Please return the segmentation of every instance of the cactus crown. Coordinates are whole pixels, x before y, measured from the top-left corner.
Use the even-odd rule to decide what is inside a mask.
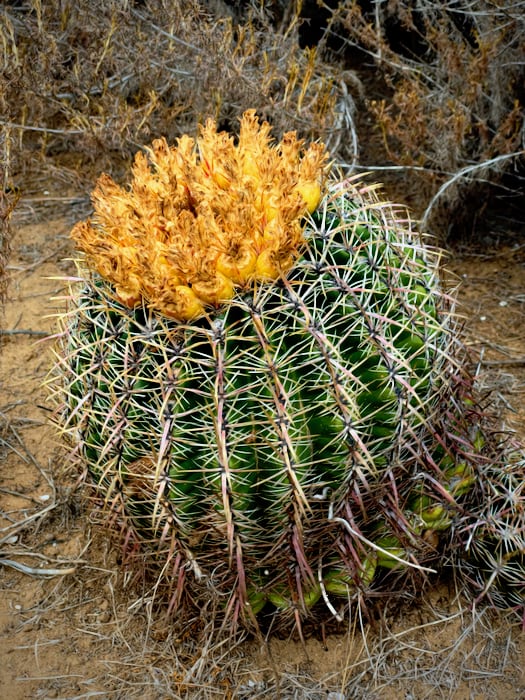
[[[218,132],[215,122],[208,120],[197,139],[182,135],[176,147],[170,147],[164,139],[156,140],[146,154],[139,152],[135,158],[131,187],[124,190],[107,175],[100,176],[93,196],[94,218],[75,225],[72,235],[92,266],[114,285],[118,299],[130,308],[143,303],[178,321],[188,321],[203,315],[207,306],[216,306],[233,297],[237,288],[245,288],[257,280],[274,280],[289,269],[297,257],[302,241],[302,218],[316,208],[320,200],[322,183],[327,167],[327,150],[320,144],[305,145],[293,132],[286,133],[279,145],[272,142],[268,123],[260,124],[252,109],[242,116],[238,141],[224,132]]]

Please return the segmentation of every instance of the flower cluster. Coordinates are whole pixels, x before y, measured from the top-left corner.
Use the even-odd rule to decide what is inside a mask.
[[[305,148],[304,142],[289,131],[277,145],[271,140],[269,124],[259,122],[253,110],[242,116],[238,141],[226,132],[218,132],[215,122],[208,120],[196,139],[183,135],[173,148],[163,139],[154,141],[151,148],[136,155],[129,188],[121,188],[107,174],[100,177],[92,196],[95,211],[91,219],[79,223],[73,228],[72,236],[92,267],[113,285],[120,301],[130,307],[143,303],[179,321],[188,321],[203,315],[208,306],[217,307],[234,296],[237,289],[245,289],[256,280],[275,280],[291,267],[301,248],[304,215],[317,207],[327,167],[327,154],[324,145],[314,143]]]

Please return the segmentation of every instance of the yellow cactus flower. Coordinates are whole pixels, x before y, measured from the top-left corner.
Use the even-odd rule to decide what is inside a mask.
[[[169,146],[165,139],[157,139],[145,151],[136,155],[132,169],[132,181],[127,189],[117,185],[107,174],[100,177],[92,196],[94,216],[72,228],[72,236],[91,267],[112,284],[120,301],[130,307],[144,303],[159,312],[183,322],[199,318],[209,308],[218,307],[258,280],[273,280],[286,273],[298,256],[303,242],[302,229],[304,217],[315,210],[320,200],[328,166],[326,148],[321,144],[306,145],[292,132],[284,135],[280,144],[271,140],[269,124],[260,122],[251,109],[242,116],[238,141],[226,132],[218,132],[214,120],[207,120],[196,140],[186,135],[178,139],[175,146]]]
[[[312,214],[318,206],[321,199],[321,187],[318,181],[302,181],[295,186],[295,190],[299,193],[306,204],[307,209],[310,214]]]
[[[244,287],[252,277],[255,270],[257,257],[254,247],[248,244],[234,241],[227,252],[220,253],[217,259],[217,271],[231,279],[233,283]]]

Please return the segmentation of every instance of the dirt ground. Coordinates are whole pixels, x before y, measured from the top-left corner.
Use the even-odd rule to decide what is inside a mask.
[[[53,312],[61,306],[62,277],[73,272],[68,234],[73,221],[84,216],[85,201],[48,187],[21,202],[14,219],[15,234],[10,265],[10,290],[2,328],[0,363],[0,695],[7,700],[101,698],[287,698],[385,700],[449,699],[454,700],[519,700],[525,698],[525,638],[516,617],[471,607],[451,583],[425,593],[423,601],[411,609],[384,611],[384,625],[360,633],[358,620],[350,620],[348,635],[308,640],[305,646],[290,640],[274,640],[267,646],[248,641],[209,648],[151,617],[149,593],[139,598],[116,566],[116,555],[105,537],[91,523],[81,498],[61,470],[66,457],[46,419],[45,389],[42,385],[52,360],[45,336],[53,331]],[[481,356],[481,382],[493,390],[495,403],[507,428],[525,438],[525,242],[482,253],[452,256],[448,264],[460,282],[461,311],[467,319],[467,340]]]

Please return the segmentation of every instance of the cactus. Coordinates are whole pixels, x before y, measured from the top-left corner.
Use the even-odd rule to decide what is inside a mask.
[[[125,191],[104,175],[94,194],[95,218],[77,225],[72,234],[85,255],[71,289],[51,378],[60,428],[69,438],[95,489],[103,511],[132,537],[148,567],[169,590],[171,607],[180,610],[205,596],[217,595],[226,619],[252,628],[268,612],[277,628],[327,613],[340,619],[340,611],[353,597],[388,591],[395,582],[432,571],[444,557],[472,562],[465,546],[473,523],[477,523],[477,552],[494,548],[489,520],[473,509],[483,469],[494,469],[471,397],[472,386],[450,299],[440,284],[440,252],[421,240],[404,212],[380,200],[376,189],[351,178],[338,183],[328,172],[324,150],[318,144],[307,148],[290,133],[276,146],[269,137],[269,127],[249,113],[243,117],[238,144],[209,122],[197,140],[183,138],[175,149],[157,141],[147,157],[137,156],[131,188]],[[523,554],[511,545],[504,555],[511,560],[511,579],[523,577]],[[514,542],[525,541],[515,527]],[[512,473],[523,474],[522,461]]]

